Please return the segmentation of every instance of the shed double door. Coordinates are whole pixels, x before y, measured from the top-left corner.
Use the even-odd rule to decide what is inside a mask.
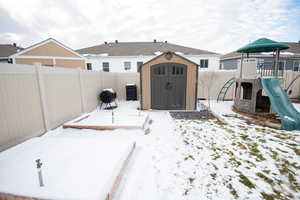
[[[186,86],[187,70],[187,66],[183,64],[177,63],[162,63],[151,66],[151,108],[154,109],[175,110],[186,109]]]

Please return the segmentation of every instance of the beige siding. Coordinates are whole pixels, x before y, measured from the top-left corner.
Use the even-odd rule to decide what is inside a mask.
[[[26,64],[31,65],[35,63],[41,63],[41,65],[46,66],[54,66],[54,64],[53,59],[39,59],[23,58],[16,58],[15,61],[16,64]]]
[[[178,56],[174,55],[173,56],[171,60],[167,60],[164,55],[160,56],[159,56],[155,59],[144,65],[143,64],[142,71],[142,78],[141,76],[142,84],[142,101],[143,109],[151,109],[151,91],[150,70],[151,66],[160,63],[166,63],[170,62],[179,63],[187,65],[187,78],[186,99],[186,108],[187,110],[191,110],[195,109],[195,104],[196,86],[197,82],[196,78],[197,72],[195,64],[192,63]]]
[[[21,142],[28,138],[39,135],[45,131],[40,98],[39,93],[37,78],[35,75],[35,69],[33,66],[13,67],[9,64],[0,64],[0,135],[0,151],[6,148]]]
[[[67,49],[51,41],[45,44],[34,48],[26,52],[21,54],[20,56],[44,56],[69,57],[74,57],[78,58],[80,57]]]
[[[55,66],[60,67],[72,68],[76,68],[85,69],[85,61],[83,60],[70,60],[56,59],[55,62],[56,62]]]

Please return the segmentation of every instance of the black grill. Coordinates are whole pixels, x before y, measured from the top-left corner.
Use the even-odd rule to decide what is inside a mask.
[[[105,109],[112,109],[117,107],[116,101],[115,101],[117,97],[117,96],[116,92],[111,89],[105,89],[99,94],[98,99],[99,97],[99,104],[101,100],[100,110],[101,108],[103,103],[107,105],[105,106],[109,105],[109,107],[105,107]],[[115,106],[111,106],[112,101],[113,102],[115,103]]]

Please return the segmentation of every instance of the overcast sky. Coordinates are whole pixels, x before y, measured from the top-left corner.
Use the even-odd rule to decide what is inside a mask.
[[[280,41],[300,41],[300,0],[50,0],[0,0],[0,43],[11,43],[15,42],[21,46],[26,47],[42,40],[52,37],[74,49],[82,48],[99,44],[105,41],[113,41],[117,39],[121,42],[128,41],[151,41],[155,39],[201,49],[224,53],[234,50],[260,37],[266,37]]]

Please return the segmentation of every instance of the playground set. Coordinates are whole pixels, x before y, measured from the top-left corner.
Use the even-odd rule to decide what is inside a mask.
[[[229,87],[235,84],[234,108],[237,112],[241,112],[259,116],[269,116],[273,113],[276,117],[279,116],[281,123],[281,129],[288,130],[300,130],[300,114],[294,107],[287,93],[288,90],[283,90],[284,72],[284,68],[280,63],[280,51],[289,48],[288,45],[265,38],[261,38],[237,50],[237,52],[241,53],[241,58],[237,72],[236,77],[227,81],[218,94],[218,101],[224,100]],[[262,52],[273,52],[273,66],[261,64],[254,58],[249,58],[249,53],[259,53]],[[294,79],[291,84],[295,83]]]

